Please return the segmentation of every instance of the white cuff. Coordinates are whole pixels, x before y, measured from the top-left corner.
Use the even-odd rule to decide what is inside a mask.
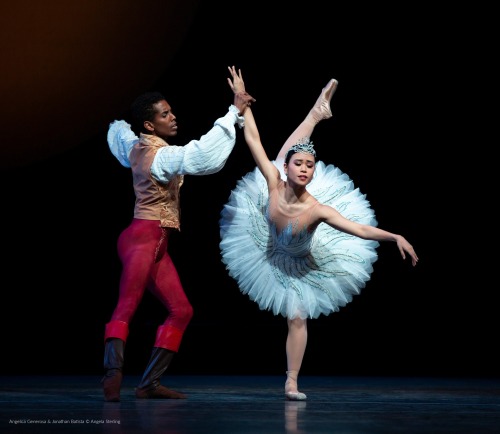
[[[244,127],[244,117],[239,115],[239,111],[237,107],[235,105],[231,105],[229,108],[229,111],[236,114],[236,122],[238,125],[240,129]]]

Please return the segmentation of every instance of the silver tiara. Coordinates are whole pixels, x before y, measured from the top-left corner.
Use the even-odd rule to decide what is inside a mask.
[[[310,154],[316,157],[316,153],[313,146],[313,142],[309,140],[308,136],[303,138],[299,139],[297,143],[288,149],[287,153],[287,157],[291,152],[293,154],[298,152]]]

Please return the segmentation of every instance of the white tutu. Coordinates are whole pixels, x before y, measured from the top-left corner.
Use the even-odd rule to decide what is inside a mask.
[[[246,294],[263,309],[288,318],[317,318],[322,314],[327,315],[338,310],[352,300],[353,295],[359,294],[369,279],[377,256],[376,249],[380,243],[366,240],[340,232],[323,223],[311,234],[301,234],[294,237],[286,233],[278,235],[275,227],[269,224],[266,215],[268,200],[267,185],[261,171],[257,168],[238,181],[221,213],[220,228],[222,261],[229,273],[237,282],[242,293]],[[334,166],[318,161],[313,179],[306,189],[321,203],[330,205],[348,219],[373,226],[377,225],[375,214],[366,198],[347,175]],[[274,163],[281,173],[282,178],[286,180],[281,161]]]

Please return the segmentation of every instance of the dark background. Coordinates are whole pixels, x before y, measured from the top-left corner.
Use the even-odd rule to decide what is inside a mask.
[[[229,64],[242,69],[247,89],[257,100],[253,108],[268,155],[275,156],[285,139],[303,118],[330,77],[340,81],[332,102],[333,118],[317,126],[313,137],[320,159],[345,171],[371,202],[381,228],[404,235],[414,246],[421,260],[416,268],[401,259],[395,245],[382,243],[372,277],[360,295],[338,313],[309,322],[309,340],[301,374],[316,375],[498,376],[497,333],[499,323],[493,286],[486,283],[480,263],[487,255],[471,241],[475,227],[463,214],[466,209],[475,214],[474,202],[456,181],[461,175],[459,165],[450,163],[454,150],[450,147],[445,76],[447,40],[440,39],[443,15],[410,6],[349,6],[345,3],[307,2],[295,7],[290,4],[192,1],[92,2],[76,6],[52,0],[35,7],[36,2],[22,1],[13,6],[2,6],[4,78],[2,82],[2,256],[1,374],[102,374],[103,331],[117,300],[120,266],[116,250],[116,238],[131,220],[134,201],[130,171],[122,167],[109,151],[105,136],[109,122],[126,117],[131,100],[146,89],[164,92],[178,119],[179,134],[171,144],[181,145],[204,134],[233,101],[227,82]],[[261,310],[240,292],[220,261],[218,217],[238,179],[255,167],[240,130],[235,148],[222,172],[204,177],[187,176],[181,192],[182,228],[172,237],[169,249],[195,313],[170,372],[182,374],[285,374],[286,319]],[[157,327],[167,314],[157,300],[147,294],[130,326],[125,371],[139,375],[147,364]],[[41,28],[47,19],[54,27]]]

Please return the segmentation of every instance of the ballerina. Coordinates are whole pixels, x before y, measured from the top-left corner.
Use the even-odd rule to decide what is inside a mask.
[[[247,295],[263,309],[285,317],[288,325],[286,344],[287,365],[284,397],[289,400],[306,400],[308,396],[298,390],[298,377],[307,345],[307,320],[335,312],[352,300],[370,278],[377,255],[376,249],[381,241],[394,241],[404,260],[408,254],[414,267],[419,260],[412,246],[403,236],[378,228],[374,212],[366,198],[353,184],[349,177],[333,165],[326,165],[317,159],[311,136],[318,122],[332,117],[330,102],[339,82],[332,78],[323,89],[312,109],[283,145],[275,161],[270,161],[263,146],[251,108],[247,107],[244,113],[244,137],[258,168],[244,176],[238,183],[221,213],[220,226],[222,260],[231,276],[237,280],[241,292]],[[229,67],[231,78],[227,80],[231,88],[245,89],[242,74],[233,67]]]

